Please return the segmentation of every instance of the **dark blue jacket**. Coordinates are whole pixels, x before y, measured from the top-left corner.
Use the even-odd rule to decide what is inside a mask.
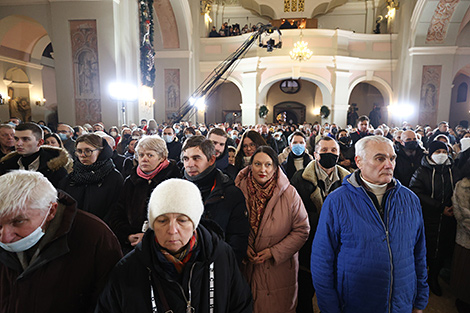
[[[419,199],[414,193],[394,179],[394,186],[387,191],[382,202],[384,209],[383,221],[371,198],[358,180],[358,171],[346,177],[342,186],[328,196],[323,204],[318,226],[312,247],[311,268],[313,283],[316,290],[319,307],[325,313],[348,312],[375,313],[400,313],[411,312],[413,308],[422,309],[426,307],[429,293],[427,282],[425,237],[423,219]]]

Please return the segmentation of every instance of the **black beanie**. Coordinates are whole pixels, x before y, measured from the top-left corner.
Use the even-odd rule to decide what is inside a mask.
[[[443,149],[447,151],[448,153],[448,148],[446,144],[444,142],[438,141],[432,141],[429,145],[429,156],[431,156],[435,151],[439,149]]]

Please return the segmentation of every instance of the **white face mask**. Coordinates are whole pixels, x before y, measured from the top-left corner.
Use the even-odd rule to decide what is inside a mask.
[[[173,141],[173,135],[164,135],[162,136],[165,141],[165,142],[170,143]]]
[[[7,251],[16,253],[25,251],[29,249],[35,245],[45,234],[42,228],[43,225],[46,220],[48,215],[49,215],[50,209],[49,209],[45,217],[40,226],[27,236],[19,240],[12,243],[4,243],[0,242],[0,247]]]
[[[448,157],[447,153],[442,153],[438,154],[433,154],[431,157],[431,158],[435,163],[439,165],[443,164],[447,161]]]
[[[112,137],[116,137],[118,134],[119,133],[112,131],[114,132],[110,132],[110,134]]]

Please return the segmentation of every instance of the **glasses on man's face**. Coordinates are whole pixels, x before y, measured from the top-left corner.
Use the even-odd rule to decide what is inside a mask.
[[[85,150],[79,149],[78,148],[75,152],[75,155],[79,157],[80,156],[84,155],[86,157],[90,157],[93,153],[95,151],[99,150],[98,148],[96,149],[92,149],[94,150],[88,149],[83,149]]]

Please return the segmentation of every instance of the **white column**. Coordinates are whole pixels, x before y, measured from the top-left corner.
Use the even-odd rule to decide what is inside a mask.
[[[330,121],[337,123],[340,127],[345,128],[347,121],[347,115],[349,95],[349,79],[352,73],[348,72],[340,71],[335,71],[334,97],[332,109],[331,117]]]
[[[242,125],[254,125],[257,123],[258,111],[257,97],[258,97],[257,89],[258,85],[257,80],[258,77],[257,72],[242,73],[242,82],[243,86],[242,93],[242,101],[243,101],[240,105],[242,109]]]

